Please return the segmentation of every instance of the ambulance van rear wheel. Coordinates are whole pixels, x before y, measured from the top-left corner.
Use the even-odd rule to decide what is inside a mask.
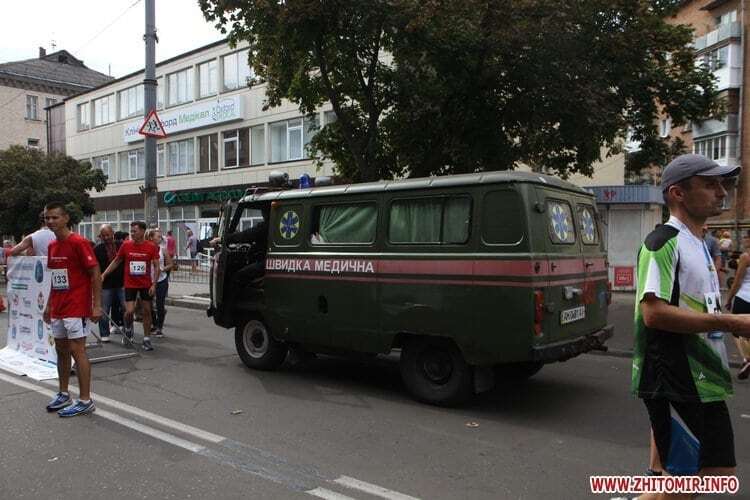
[[[250,368],[261,370],[274,370],[280,366],[286,358],[288,349],[285,343],[274,339],[267,327],[263,322],[257,319],[251,319],[235,328],[235,342],[237,351],[244,364]]]
[[[403,344],[400,361],[400,372],[405,385],[414,398],[425,403],[441,406],[454,406],[465,402],[474,395],[473,369],[464,359],[460,351],[452,341],[445,339],[430,337],[416,337],[408,340]]]

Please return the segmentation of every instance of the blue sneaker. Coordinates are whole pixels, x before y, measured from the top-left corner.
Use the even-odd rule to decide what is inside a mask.
[[[58,392],[54,398],[50,401],[46,407],[48,412],[52,412],[60,410],[72,404],[72,400],[69,394],[63,394],[62,392]]]
[[[84,403],[79,400],[73,405],[58,411],[58,415],[63,418],[70,417],[92,413],[95,409],[94,401],[91,399],[88,403]]]

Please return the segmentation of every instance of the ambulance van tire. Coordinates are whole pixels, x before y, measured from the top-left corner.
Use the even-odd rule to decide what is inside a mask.
[[[541,362],[531,361],[523,362],[499,364],[495,366],[495,380],[496,384],[501,385],[505,382],[516,382],[523,381],[531,377],[540,371],[545,364]]]
[[[287,355],[288,349],[287,344],[274,339],[264,322],[259,319],[250,319],[235,327],[235,342],[237,351],[244,364],[250,368],[260,370],[269,371],[277,369],[284,361]]]
[[[406,340],[402,348],[400,362],[400,372],[405,385],[413,397],[419,401],[438,406],[455,406],[464,403],[474,396],[473,367],[466,362],[457,346],[451,340],[433,337],[414,337]]]

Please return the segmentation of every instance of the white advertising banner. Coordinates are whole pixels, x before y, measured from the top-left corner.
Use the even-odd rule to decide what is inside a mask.
[[[7,278],[8,323],[7,342],[6,347],[0,351],[0,367],[8,368],[15,372],[21,371],[25,374],[37,379],[57,377],[56,366],[57,357],[50,325],[43,322],[43,312],[48,298],[50,287],[50,274],[46,266],[46,257],[25,257],[13,257],[8,261]],[[21,355],[29,359],[24,361]]]
[[[178,132],[215,125],[243,118],[241,96],[236,95],[197,103],[190,106],[158,114],[164,130],[168,136]],[[143,123],[143,118],[139,121],[135,121],[125,124],[123,130],[123,138],[125,143],[143,140],[144,136],[138,133]]]

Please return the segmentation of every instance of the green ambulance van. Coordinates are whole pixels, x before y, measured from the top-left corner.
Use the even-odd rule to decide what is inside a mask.
[[[236,347],[243,362],[251,368],[271,370],[283,363],[290,348],[325,354],[385,354],[400,350],[400,370],[406,388],[417,400],[438,405],[457,405],[496,382],[528,378],[548,363],[562,361],[594,349],[605,350],[604,342],[614,333],[606,318],[611,293],[607,280],[607,265],[593,194],[554,177],[532,173],[492,172],[299,189],[255,189],[239,202],[223,207],[218,230],[222,243],[212,263],[210,316],[222,327],[235,328]],[[226,244],[225,238],[262,212],[270,210],[267,247],[259,248],[251,244]],[[231,279],[240,269],[258,260],[265,263],[265,276],[251,285]]]

